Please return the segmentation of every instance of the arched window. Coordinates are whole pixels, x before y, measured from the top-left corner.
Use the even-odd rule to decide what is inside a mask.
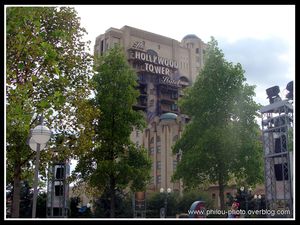
[[[150,144],[153,144],[154,142],[154,138],[153,136],[150,140]]]
[[[183,76],[181,76],[180,79],[181,82],[180,82],[183,87],[189,86],[190,84],[189,80],[187,80],[189,79]]]
[[[147,54],[152,55],[158,56],[157,52],[151,49],[148,49],[147,52]]]

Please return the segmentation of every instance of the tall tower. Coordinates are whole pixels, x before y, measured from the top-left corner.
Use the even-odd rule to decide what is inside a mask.
[[[286,210],[284,214],[281,215],[277,214],[273,217],[293,217],[293,193],[292,186],[293,176],[292,172],[293,164],[293,158],[292,143],[288,140],[292,139],[293,119],[293,105],[287,100],[281,100],[278,95],[279,91],[278,85],[273,87],[266,91],[270,93],[275,90],[275,97],[272,97],[273,94],[269,95],[270,100],[270,104],[261,108],[262,120],[262,129],[264,153],[265,184],[266,202],[267,208],[273,210]]]
[[[171,182],[171,178],[176,168],[179,156],[172,153],[172,146],[180,136],[184,126],[189,120],[187,116],[182,114],[178,105],[178,101],[183,95],[183,89],[191,85],[195,80],[204,63],[203,55],[207,45],[199,38],[195,35],[190,34],[184,37],[181,42],[168,37],[146,31],[128,26],[125,26],[120,29],[113,28],[109,28],[105,33],[100,35],[96,38],[94,50],[95,55],[102,55],[109,49],[119,44],[123,47],[129,63],[137,74],[138,88],[140,92],[137,103],[133,109],[143,111],[148,126],[141,132],[135,129],[131,134],[131,140],[138,145],[145,147],[148,151],[148,154],[152,161],[152,169],[151,173],[152,177],[151,183],[147,188],[149,192],[158,192],[162,187],[166,190],[169,188],[176,192],[182,192],[180,181],[175,182]]]

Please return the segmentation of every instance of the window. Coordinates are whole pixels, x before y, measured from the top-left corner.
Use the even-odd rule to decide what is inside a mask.
[[[172,104],[171,106],[171,110],[176,111],[178,107],[177,106],[176,104]]]
[[[55,196],[63,196],[63,194],[64,190],[63,185],[55,185]]]
[[[199,52],[199,48],[196,48],[196,54],[199,54],[200,50]]]
[[[157,146],[157,153],[160,153],[161,151],[161,146],[159,146],[161,145]]]
[[[139,130],[136,130],[136,137],[139,137]]]
[[[157,142],[156,146],[157,148],[157,153],[160,153],[161,151],[161,141],[160,136],[157,136],[156,140]]]
[[[171,99],[177,99],[178,97],[178,93],[176,92],[172,92],[171,95]]]
[[[103,55],[104,49],[104,40],[101,40],[101,44],[100,51],[101,55]]]
[[[161,168],[161,161],[157,161],[156,165],[157,163],[157,169],[160,170]]]
[[[158,49],[160,49],[160,45],[158,43]]]
[[[161,175],[159,175],[155,178],[157,179],[157,184],[160,184],[161,182]]]
[[[151,147],[150,150],[150,154],[153,154],[154,152],[154,147]]]
[[[62,167],[58,167],[60,168],[56,168],[56,177],[55,175],[56,179],[63,179],[64,177],[64,168]]]
[[[150,140],[150,144],[153,144],[154,142],[154,138],[153,136]]]

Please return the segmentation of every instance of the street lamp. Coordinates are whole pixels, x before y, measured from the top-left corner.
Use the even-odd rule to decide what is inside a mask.
[[[51,136],[51,132],[48,127],[44,126],[43,123],[43,117],[40,117],[40,121],[41,125],[36,126],[31,132],[31,137],[29,141],[29,145],[32,150],[36,151],[36,159],[35,168],[34,187],[33,199],[32,212],[32,218],[36,218],[36,209],[37,199],[38,189],[37,191],[38,181],[39,164],[40,156],[40,150],[44,149]]]
[[[245,199],[246,211],[246,218],[248,214],[248,193],[243,186],[241,187],[240,188],[240,189],[242,197],[246,198]],[[252,191],[251,186],[248,190],[251,192]]]
[[[166,219],[167,215],[167,202],[168,194],[172,193],[171,192],[171,188],[167,188],[167,192],[165,192],[164,188],[160,188],[160,193],[163,193],[161,194],[165,193],[165,198],[164,205],[165,211],[164,216]]]
[[[260,206],[261,195],[256,195],[255,193],[254,197],[256,205],[256,209],[260,210],[258,209],[260,209],[259,204]]]

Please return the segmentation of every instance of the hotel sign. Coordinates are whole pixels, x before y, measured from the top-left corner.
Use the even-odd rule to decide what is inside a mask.
[[[187,82],[185,82],[181,80],[176,80],[169,78],[171,77],[165,76],[161,76],[163,77],[160,77],[158,81],[160,84],[164,84],[173,86],[177,87],[186,86],[190,84]]]
[[[131,58],[144,62],[144,63],[143,67],[145,71],[152,73],[164,75],[170,75],[172,69],[178,69],[178,62],[174,60],[169,59],[155,55],[149,54],[148,53],[136,50],[134,50],[131,54]]]

